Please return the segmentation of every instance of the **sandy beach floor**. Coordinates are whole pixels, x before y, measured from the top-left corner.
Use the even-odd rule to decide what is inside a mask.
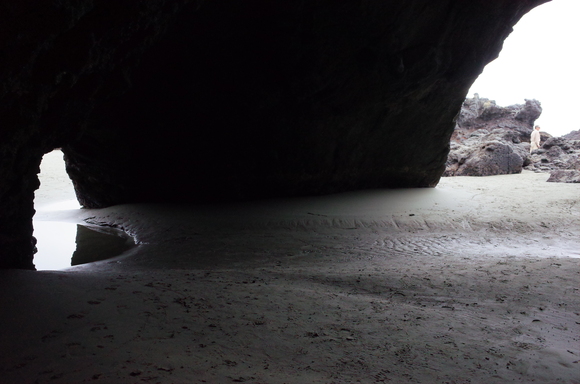
[[[134,236],[137,245],[116,258],[56,271],[0,271],[1,383],[486,383],[580,383],[580,184],[546,183],[548,175],[528,172],[516,175],[444,178],[435,189],[361,191],[328,196],[213,206],[133,204],[98,210],[52,209],[74,195],[67,180],[50,176],[52,164],[58,169],[58,151],[44,157],[41,191],[36,196],[37,220],[115,226]]]

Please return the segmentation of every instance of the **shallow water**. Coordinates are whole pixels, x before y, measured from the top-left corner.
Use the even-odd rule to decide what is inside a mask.
[[[113,228],[81,225],[72,223],[49,221],[34,221],[34,235],[37,240],[37,252],[34,258],[34,263],[37,270],[60,270],[76,265],[84,264],[107,259],[117,256],[134,246],[134,242],[132,238],[122,231]]]

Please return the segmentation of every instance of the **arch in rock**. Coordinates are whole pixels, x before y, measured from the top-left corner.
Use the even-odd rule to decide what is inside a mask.
[[[83,0],[75,2],[47,1],[40,4],[26,1],[0,5],[0,84],[0,213],[0,268],[32,268],[34,241],[32,236],[33,194],[38,185],[37,172],[43,154],[62,146],[80,202],[89,208],[129,202],[235,200],[279,196],[320,194],[374,187],[428,187],[436,185],[443,171],[455,117],[472,82],[501,49],[502,43],[521,16],[546,0],[408,1],[314,1],[310,2],[266,1],[176,1],[162,0],[134,3]]]

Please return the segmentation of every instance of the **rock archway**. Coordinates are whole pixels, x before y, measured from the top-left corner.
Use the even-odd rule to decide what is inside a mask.
[[[523,14],[547,0],[439,1],[323,1],[301,2],[275,1],[171,1],[125,2],[81,0],[77,1],[17,2],[0,5],[0,100],[0,268],[33,268],[33,191],[38,187],[37,172],[43,154],[62,146],[80,202],[87,207],[102,207],[125,202],[235,200],[287,195],[321,194],[372,187],[428,187],[436,185],[443,171],[456,116],[470,86],[486,64],[497,56],[503,41]]]

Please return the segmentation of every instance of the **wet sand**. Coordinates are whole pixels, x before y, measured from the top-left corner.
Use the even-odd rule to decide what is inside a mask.
[[[113,225],[133,235],[139,245],[116,258],[57,271],[0,271],[2,348],[0,371],[3,383],[74,383],[91,382],[114,383],[493,383],[580,383],[580,185],[545,183],[549,175],[526,172],[520,175],[444,178],[436,189],[362,191],[322,197],[278,200],[222,206],[125,205],[99,210],[50,211],[43,208],[62,198],[55,194],[37,195],[38,219]],[[60,179],[53,181],[52,188],[59,191]]]

